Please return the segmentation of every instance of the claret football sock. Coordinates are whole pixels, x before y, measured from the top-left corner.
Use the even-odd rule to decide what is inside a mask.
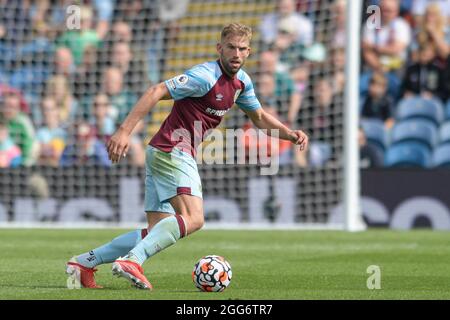
[[[84,266],[89,268],[93,268],[99,264],[108,263],[114,262],[117,258],[125,255],[139,243],[147,234],[147,229],[138,229],[121,235],[117,237],[110,242],[91,251],[82,254],[76,257],[77,262]]]
[[[159,221],[150,231],[147,236],[138,243],[129,253],[125,258],[126,258],[142,265],[147,259],[177,242],[178,240],[186,235],[186,226],[184,220],[181,215],[176,214],[176,215],[165,218]]]

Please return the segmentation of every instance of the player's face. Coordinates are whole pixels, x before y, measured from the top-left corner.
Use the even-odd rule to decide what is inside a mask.
[[[233,75],[237,73],[244,64],[246,60],[250,53],[250,49],[249,42],[248,38],[244,36],[229,36],[222,41],[222,42],[217,44],[217,49],[220,55],[220,59],[222,66],[229,75]]]

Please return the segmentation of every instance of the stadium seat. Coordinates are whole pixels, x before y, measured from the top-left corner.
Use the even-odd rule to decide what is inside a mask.
[[[441,125],[439,132],[439,142],[440,144],[449,143],[450,141],[450,121],[448,121]]]
[[[438,141],[438,131],[436,127],[426,119],[410,119],[395,124],[391,131],[391,146],[401,142],[415,142],[423,145],[427,147],[430,151],[434,148]]]
[[[386,153],[385,158],[385,166],[390,167],[415,167],[426,168],[430,167],[431,163],[431,152],[424,145],[413,142],[403,142],[389,147]]]
[[[425,99],[418,97],[414,97],[412,98],[407,98],[403,99],[398,103],[397,107],[396,120],[401,121],[408,119],[426,119],[432,122],[438,127],[444,118],[444,112],[442,103],[440,101],[432,99]]]
[[[432,157],[432,163],[433,167],[449,167],[450,169],[450,143],[446,143],[441,145],[434,150]]]
[[[445,109],[445,120],[450,120],[450,98],[447,102]]]
[[[384,125],[383,121],[376,119],[361,119],[361,126],[365,132],[368,143],[374,144],[377,148],[384,152],[386,148],[388,143],[387,138],[387,134]]]

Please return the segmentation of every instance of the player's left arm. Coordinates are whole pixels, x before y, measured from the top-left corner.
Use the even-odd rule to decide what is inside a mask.
[[[257,128],[262,129],[267,129],[266,133],[271,136],[275,133],[273,130],[275,129],[277,133],[276,135],[278,138],[290,141],[295,144],[300,146],[300,150],[306,150],[308,143],[309,139],[307,135],[303,131],[299,130],[293,130],[289,128],[277,119],[268,113],[262,108],[258,108],[254,110],[243,110],[249,117]]]

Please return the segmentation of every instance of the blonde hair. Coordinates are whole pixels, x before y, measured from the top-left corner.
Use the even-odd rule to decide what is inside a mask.
[[[221,36],[221,41],[222,41],[231,35],[243,36],[247,38],[248,38],[249,42],[251,41],[252,35],[252,31],[251,27],[238,23],[231,23],[226,26],[222,29]]]
[[[435,3],[432,3],[427,6],[420,28],[418,36],[418,42],[427,42],[430,37],[426,29],[426,17],[431,13],[436,14],[437,18],[433,22],[434,25],[433,32],[437,34],[441,37],[443,37],[445,33],[446,21],[445,17],[443,16],[439,5]]]
[[[67,121],[69,117],[71,111],[72,105],[72,94],[69,82],[67,78],[62,75],[54,75],[48,79],[46,84],[45,89],[44,95],[52,97],[55,101],[60,114],[60,121]],[[60,84],[63,88],[61,95],[61,99],[57,99],[55,94],[57,89]]]

